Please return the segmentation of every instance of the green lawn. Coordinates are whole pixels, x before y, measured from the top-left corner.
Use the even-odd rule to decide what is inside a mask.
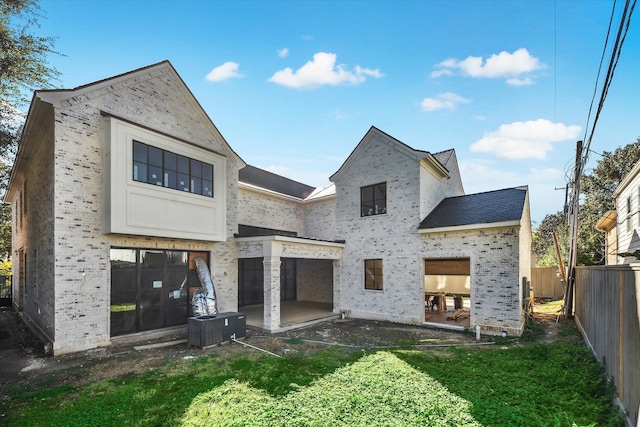
[[[229,361],[215,356],[199,358],[179,370],[170,364],[141,376],[116,379],[78,388],[69,386],[9,391],[10,399],[1,403],[8,414],[0,422],[15,426],[157,426],[433,426],[615,426],[622,425],[620,416],[611,402],[612,390],[605,381],[603,370],[583,343],[573,336],[551,344],[529,344],[522,340],[505,340],[498,345],[430,350],[397,349],[374,352],[354,352],[341,347],[304,355],[275,358],[260,354]]]

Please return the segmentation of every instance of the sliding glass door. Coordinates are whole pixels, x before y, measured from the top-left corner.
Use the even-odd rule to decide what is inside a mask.
[[[189,313],[190,292],[189,287],[196,288],[201,286],[194,271],[190,273],[190,253],[186,251],[153,250],[141,249],[119,249],[115,248],[110,251],[111,265],[111,336],[186,324]],[[208,253],[197,253],[198,256],[203,256],[208,265]]]

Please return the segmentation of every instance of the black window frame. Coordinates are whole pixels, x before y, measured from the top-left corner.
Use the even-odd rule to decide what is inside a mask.
[[[214,198],[214,165],[150,145],[133,139],[133,154],[132,175],[134,181],[193,194]],[[155,172],[155,178],[151,177]]]
[[[376,290],[380,291],[384,290],[383,267],[383,259],[364,259],[364,290]]]
[[[378,215],[382,215],[387,213],[387,189],[386,182],[360,187],[360,217],[366,217]]]

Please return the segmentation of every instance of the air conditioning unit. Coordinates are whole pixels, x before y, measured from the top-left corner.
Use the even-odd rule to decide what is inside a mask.
[[[202,348],[228,341],[233,337],[237,339],[246,336],[246,318],[244,313],[232,312],[220,313],[215,315],[192,317],[188,319],[188,345]]]

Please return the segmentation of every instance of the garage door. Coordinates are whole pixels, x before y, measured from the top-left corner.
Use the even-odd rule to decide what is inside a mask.
[[[447,275],[454,276],[470,276],[470,258],[438,258],[436,259],[425,259],[425,275],[438,275],[443,276]]]

